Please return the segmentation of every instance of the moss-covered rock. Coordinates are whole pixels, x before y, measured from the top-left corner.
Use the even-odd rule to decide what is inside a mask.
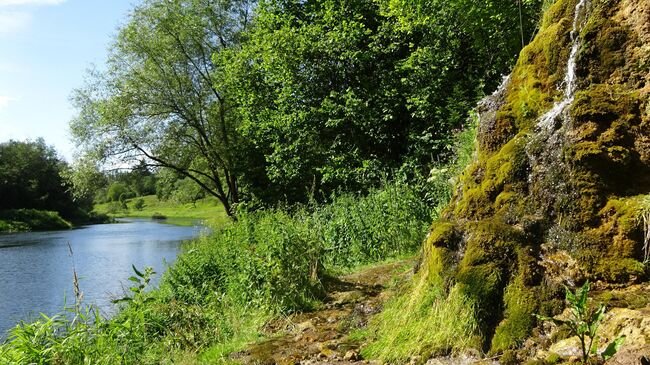
[[[540,117],[562,98],[563,83],[572,42],[571,33],[577,0],[557,0],[546,12],[538,35],[521,53],[517,64],[503,88],[479,105],[480,118],[477,159],[461,176],[452,201],[443,214],[445,221],[433,225],[425,245],[425,264],[430,276],[452,282],[475,303],[485,348],[497,353],[518,348],[535,327],[534,313],[554,314],[561,306],[562,285],[574,283],[590,278],[618,283],[641,279],[646,271],[643,265],[643,229],[640,214],[642,196],[650,193],[650,31],[644,14],[650,13],[650,3],[638,0],[591,0],[586,16],[578,18],[581,25],[576,71],[577,91],[569,100],[568,106],[551,125],[539,126]]]

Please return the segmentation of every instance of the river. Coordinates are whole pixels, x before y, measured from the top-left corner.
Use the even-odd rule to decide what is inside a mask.
[[[62,311],[65,296],[69,304],[74,303],[73,284],[73,263],[79,277],[80,288],[83,293],[84,303],[97,305],[105,316],[115,311],[110,299],[120,296],[132,283],[126,279],[133,275],[132,264],[141,269],[146,266],[152,266],[157,273],[156,279],[176,257],[183,241],[197,237],[203,228],[199,226],[177,226],[144,219],[127,219],[121,223],[92,225],[73,230],[9,234],[0,234],[0,340],[5,337],[7,330],[13,327],[20,320],[28,320],[42,313],[52,315]],[[73,249],[73,257],[69,253],[68,242]]]

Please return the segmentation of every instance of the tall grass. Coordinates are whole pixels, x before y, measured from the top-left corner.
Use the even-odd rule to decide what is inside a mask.
[[[433,355],[457,352],[477,347],[475,333],[477,326],[474,303],[455,286],[446,291],[441,281],[430,282],[426,274],[420,273],[402,292],[391,299],[380,314],[374,318],[369,327],[360,335],[371,341],[362,351],[363,357],[378,359],[388,363],[408,363],[414,356],[426,359]]]
[[[401,184],[386,184],[383,188],[374,190],[368,195],[364,197],[345,195],[335,198],[332,203],[315,210],[307,220],[322,251],[323,264],[328,268],[339,269],[351,268],[415,252],[420,246],[432,215],[432,210],[412,186]]]

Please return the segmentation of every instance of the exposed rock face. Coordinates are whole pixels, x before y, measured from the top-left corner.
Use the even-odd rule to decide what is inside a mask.
[[[425,244],[425,259],[429,275],[441,275],[450,279],[477,303],[485,346],[494,353],[519,346],[535,325],[533,313],[552,315],[563,309],[562,284],[571,284],[586,279],[618,282],[639,281],[648,275],[644,266],[644,226],[641,217],[650,188],[650,0],[557,0],[546,13],[539,34],[522,52],[513,72],[500,90],[479,105],[480,120],[476,161],[463,173],[451,204],[444,213],[443,221],[434,223]]]

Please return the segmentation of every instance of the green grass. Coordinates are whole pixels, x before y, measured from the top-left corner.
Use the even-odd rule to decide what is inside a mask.
[[[143,196],[144,204],[142,211],[134,208],[136,201],[141,198],[128,199],[126,202],[128,210],[121,209],[119,202],[114,202],[98,204],[94,207],[94,212],[107,214],[113,217],[151,218],[155,214],[160,214],[168,218],[176,218],[175,222],[182,224],[184,222],[191,222],[195,220],[206,220],[212,225],[221,225],[229,220],[222,205],[216,198],[209,197],[198,201],[194,204],[190,203],[180,204],[170,201],[160,201],[155,195]]]
[[[377,263],[412,255],[419,249],[435,211],[435,205],[444,205],[448,199],[450,187],[447,176],[438,176],[429,182],[433,187],[429,193],[438,196],[433,201],[422,194],[422,186],[394,183],[387,184],[364,195],[346,194],[333,197],[330,204],[298,207],[289,212],[281,209],[272,209],[240,214],[236,223],[229,220],[220,204],[213,199],[206,199],[193,204],[179,204],[158,201],[155,196],[145,196],[143,210],[135,210],[136,198],[127,201],[127,210],[121,210],[118,203],[97,205],[96,213],[109,213],[115,217],[150,217],[156,213],[169,217],[168,221],[204,219],[221,228],[187,245],[172,267],[163,274],[158,288],[150,291],[138,291],[113,319],[105,319],[92,312],[76,314],[73,320],[68,317],[44,318],[32,323],[22,323],[13,330],[7,342],[0,345],[0,363],[74,364],[197,364],[230,363],[227,355],[260,338],[262,324],[275,317],[316,307],[324,294],[321,281],[329,275],[348,272]],[[398,362],[408,360],[410,355],[461,350],[471,346],[476,325],[473,304],[456,289],[446,290],[442,284],[432,284],[423,279],[415,282],[387,305],[386,309],[367,331],[356,335],[373,341],[364,351],[364,357]],[[460,148],[473,141],[468,133]],[[470,154],[466,153],[463,160],[471,160]]]
[[[364,358],[378,359],[388,363],[408,363],[410,359],[417,356],[426,359],[434,355],[461,352],[469,348],[475,348],[479,345],[475,335],[477,324],[474,311],[474,305],[456,286],[447,291],[442,282],[431,282],[421,271],[406,287],[386,304],[383,311],[371,321],[370,327],[352,334],[353,338],[369,340],[369,344],[361,350]]]

